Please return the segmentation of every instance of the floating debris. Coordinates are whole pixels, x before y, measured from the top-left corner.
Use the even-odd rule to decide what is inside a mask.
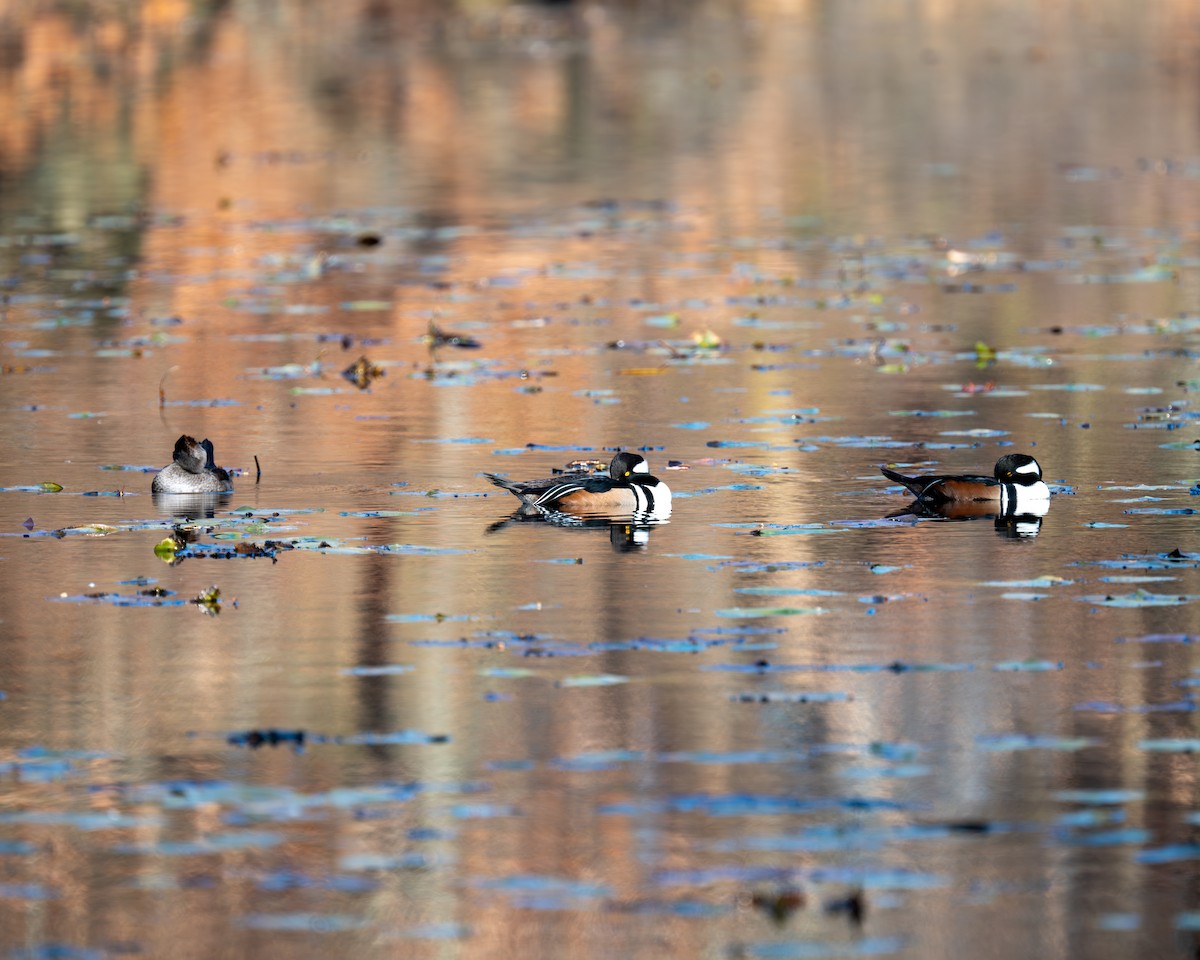
[[[424,342],[433,350],[444,347],[467,349],[479,349],[482,345],[476,338],[466,335],[444,331],[439,328],[431,321],[428,327],[428,331],[424,338]]]
[[[829,614],[830,610],[820,607],[808,607],[804,608],[792,607],[766,607],[762,608],[748,607],[732,607],[715,610],[715,616],[739,619],[815,615]]]
[[[377,379],[385,375],[387,371],[373,363],[364,355],[359,358],[342,372],[342,376],[361,390],[366,390]]]
[[[215,616],[219,614],[221,609],[220,598],[220,589],[215,585],[210,587],[194,598],[190,602],[198,606],[206,615]]]
[[[262,746],[274,747],[285,744],[293,746],[297,752],[302,752],[307,734],[302,730],[285,730],[267,729],[265,730],[253,730],[240,733],[232,733],[228,735],[227,740],[231,745],[256,749]]]
[[[1132,593],[1120,595],[1086,595],[1075,599],[1098,606],[1132,608],[1177,606],[1189,603],[1200,598],[1196,595],[1174,595],[1153,593],[1139,588]]]
[[[780,890],[765,892],[761,891],[753,893],[750,898],[751,905],[765,914],[778,925],[785,925],[792,915],[806,905],[807,897],[803,890],[792,888],[785,888]]]
[[[1046,750],[1072,752],[1097,746],[1099,741],[1089,737],[1062,737],[1049,735],[1017,734],[1013,733],[979,737],[976,742],[985,750],[1007,752],[1029,750]]]

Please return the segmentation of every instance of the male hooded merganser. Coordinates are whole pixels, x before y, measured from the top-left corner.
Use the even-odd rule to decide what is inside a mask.
[[[158,493],[224,493],[233,491],[233,484],[230,475],[226,470],[215,465],[213,446],[210,440],[198,441],[187,435],[182,435],[176,442],[173,454],[173,462],[158,472],[152,480],[152,491]]]
[[[484,474],[491,482],[510,491],[521,500],[523,512],[545,515],[559,513],[601,516],[635,516],[658,520],[669,518],[671,511],[671,494],[667,485],[649,474],[649,467],[643,456],[623,451],[612,458],[608,477],[592,475],[564,476],[518,483],[492,474]]]
[[[997,460],[992,477],[972,475],[933,475],[908,477],[881,466],[881,471],[885,477],[906,487],[915,495],[917,504],[937,509],[968,503],[981,503],[994,506],[1003,515],[1044,514],[1051,493],[1042,479],[1041,469],[1036,459],[1026,454],[1008,454]]]

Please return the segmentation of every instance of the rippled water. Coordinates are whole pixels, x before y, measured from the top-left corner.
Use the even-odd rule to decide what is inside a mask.
[[[10,58],[0,99],[17,119],[0,149],[4,310],[0,318],[0,691],[0,943],[15,956],[452,956],[456,957],[1185,956],[1195,950],[1195,706],[1197,281],[1197,23],[1187,4],[1065,12],[1021,4],[981,8],[965,19],[946,9],[712,3],[686,6],[476,7],[466,13],[387,3],[297,10],[235,5],[206,13],[4,11]],[[637,448],[676,495],[671,522],[642,531],[506,521],[518,502],[482,474],[527,478]],[[878,472],[987,472],[1004,452],[1035,453],[1055,494],[1041,524],[896,518],[909,499]],[[181,433],[211,438],[236,492],[198,507],[150,497],[150,481]],[[363,356],[378,375],[362,389],[342,374]]]

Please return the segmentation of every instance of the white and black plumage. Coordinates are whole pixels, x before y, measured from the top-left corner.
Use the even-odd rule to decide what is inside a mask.
[[[523,511],[544,515],[565,514],[580,516],[635,517],[653,520],[667,519],[671,512],[671,492],[665,483],[649,474],[649,467],[643,456],[623,451],[612,458],[608,477],[595,475],[563,476],[548,479],[520,482],[485,473],[489,481],[511,492],[521,500]]]

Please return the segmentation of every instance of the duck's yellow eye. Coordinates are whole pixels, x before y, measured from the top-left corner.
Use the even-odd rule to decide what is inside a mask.
[[[628,470],[624,472],[624,476],[626,477],[630,476],[632,471],[628,471]]]

